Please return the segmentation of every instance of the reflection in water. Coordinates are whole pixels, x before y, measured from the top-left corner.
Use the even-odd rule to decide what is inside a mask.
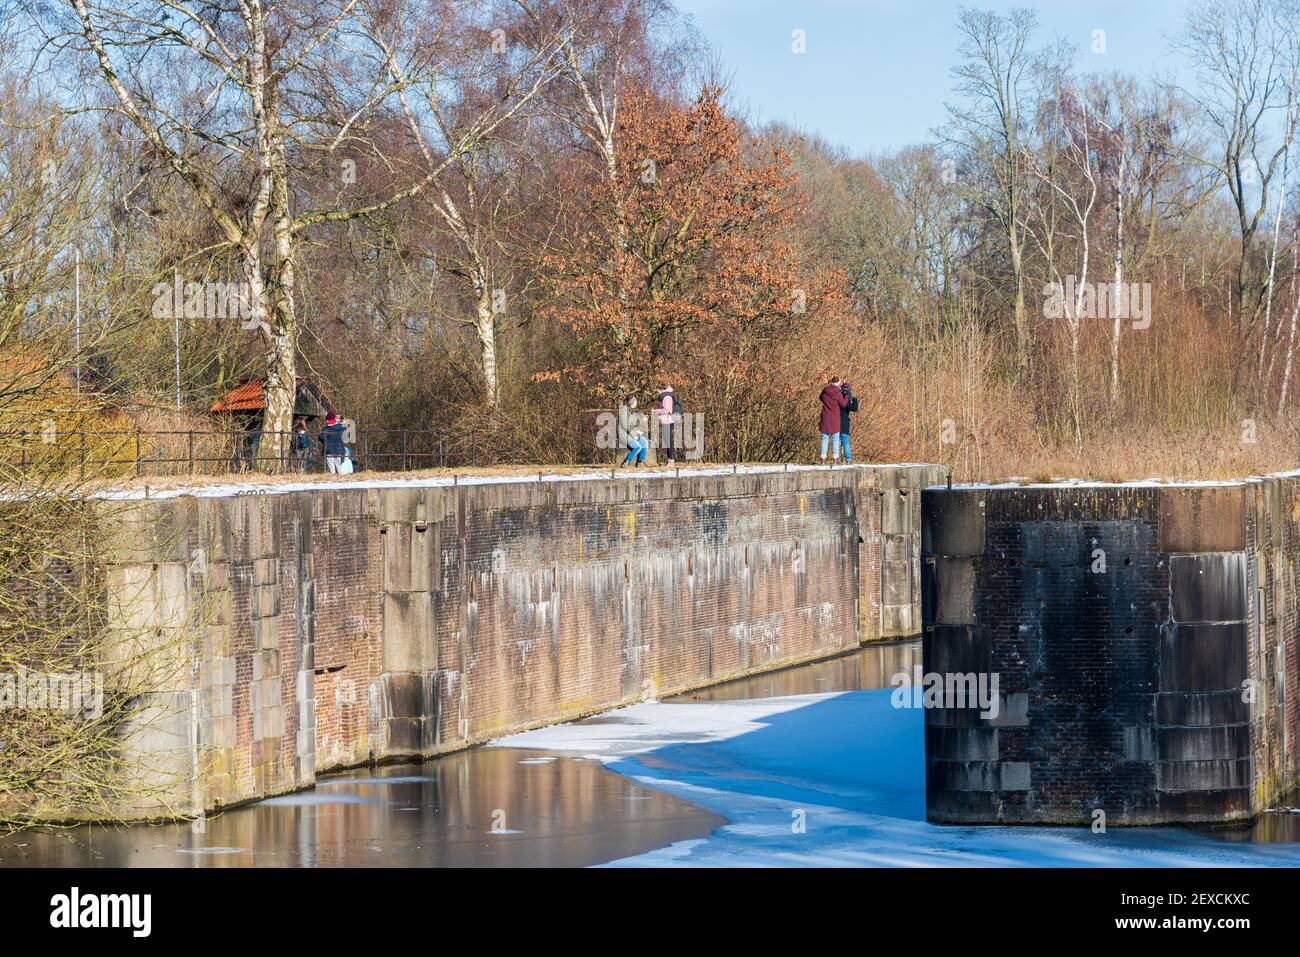
[[[1276,807],[1262,814],[1247,826],[1241,827],[1216,828],[1209,832],[1225,841],[1247,843],[1300,843],[1300,793],[1295,793],[1280,801]]]
[[[702,837],[725,822],[719,816],[659,791],[648,790],[592,761],[525,750],[484,748],[448,755],[422,764],[366,769],[322,778],[314,790],[273,798],[202,821],[202,833],[189,823],[115,828],[89,826],[53,831],[30,831],[0,839],[0,866],[171,866],[194,867],[292,866],[584,866],[638,854],[678,841]]]
[[[854,651],[814,663],[745,678],[701,690],[667,698],[665,702],[685,702],[753,699],[819,693],[864,690],[891,687],[891,678],[902,671],[910,674],[913,665],[921,665],[921,641],[913,641],[870,644]]]

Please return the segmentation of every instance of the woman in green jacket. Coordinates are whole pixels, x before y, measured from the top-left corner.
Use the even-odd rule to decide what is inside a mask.
[[[639,466],[644,462],[648,449],[648,443],[644,428],[645,419],[644,415],[636,411],[637,401],[636,396],[627,396],[619,408],[618,433],[620,445],[629,450],[620,467],[625,466],[634,461]]]

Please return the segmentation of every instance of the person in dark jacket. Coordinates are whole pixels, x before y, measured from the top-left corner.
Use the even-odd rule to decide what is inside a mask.
[[[836,375],[823,389],[820,397],[821,411],[819,427],[821,435],[820,450],[821,463],[825,465],[828,443],[832,446],[833,461],[838,462],[840,454],[841,411],[848,406],[848,399],[844,396],[842,380]]]
[[[851,384],[845,381],[842,385],[842,394],[847,400],[847,404],[840,410],[840,426],[839,439],[845,462],[850,464],[852,460],[850,441],[850,415],[859,411],[859,399],[852,393]]]
[[[326,424],[320,434],[320,441],[322,445],[328,471],[332,473],[339,473],[346,453],[344,442],[345,427],[338,419],[337,415],[331,411],[326,418]]]
[[[310,469],[312,462],[312,446],[304,417],[298,417],[294,427],[292,451],[297,464],[298,473],[304,473]]]

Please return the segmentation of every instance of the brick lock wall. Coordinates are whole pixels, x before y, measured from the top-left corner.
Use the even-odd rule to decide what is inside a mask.
[[[200,790],[211,805],[238,802],[249,794],[276,793],[309,783],[314,777],[312,714],[310,695],[314,651],[310,626],[311,514],[301,501],[287,496],[275,509],[262,509],[254,499],[241,498],[186,501],[189,554],[191,558],[189,599],[201,649],[198,689],[199,716],[195,732],[200,743],[202,770]]]
[[[919,488],[944,479],[942,470],[924,465],[833,469],[695,470],[674,477],[408,484],[194,496],[137,503],[134,552],[117,558],[117,572],[149,582],[165,599],[136,611],[153,625],[180,616],[190,629],[183,669],[192,675],[174,691],[164,723],[176,754],[174,800],[136,808],[141,817],[223,806],[311,785],[320,771],[379,760],[434,755],[505,734],[854,648],[862,641],[904,636],[919,623]],[[136,743],[141,765],[155,767],[157,737]],[[170,529],[166,547],[158,535],[141,529]]]
[[[854,551],[854,488],[797,474],[725,477],[638,483],[570,482],[432,490],[427,510],[442,517],[421,535],[437,534],[440,581],[434,596],[436,645],[434,667],[389,673],[385,712],[391,753],[437,753],[524,727],[590,712],[856,646],[857,574]]]
[[[1279,742],[1294,725],[1260,674],[1273,645],[1294,656],[1294,599],[1273,577],[1290,543],[1271,548],[1293,486],[1270,481],[1212,486],[972,487],[924,492],[923,597],[925,671],[998,674],[1001,714],[989,721],[972,709],[940,708],[926,711],[927,817],[941,823],[1092,823],[1100,810],[1109,825],[1236,820],[1253,816],[1296,780],[1294,760]],[[1250,680],[1262,691],[1253,704],[1243,692]]]
[[[335,499],[330,510],[311,508],[310,593],[313,607],[309,620],[314,638],[311,699],[315,726],[313,741],[303,741],[304,751],[314,748],[314,761],[321,766],[357,764],[371,759],[374,743],[371,736],[377,702],[373,691],[382,669],[382,539],[366,493],[350,492]]]

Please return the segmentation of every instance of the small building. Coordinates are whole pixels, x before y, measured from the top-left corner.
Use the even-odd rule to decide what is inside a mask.
[[[256,462],[263,430],[263,419],[265,408],[263,378],[254,378],[243,382],[220,397],[211,407],[211,413],[228,416],[239,433],[232,456],[231,467],[237,471],[252,467]],[[317,433],[330,409],[328,402],[320,388],[306,378],[300,377],[295,379],[296,389],[292,427],[302,418],[309,433]]]
[[[243,431],[261,432],[264,409],[264,390],[263,379],[257,378],[247,380],[224,394],[211,407],[211,413],[229,415]],[[329,404],[322,391],[311,381],[303,377],[297,377],[293,417],[306,419],[309,427],[320,424],[329,411]]]

